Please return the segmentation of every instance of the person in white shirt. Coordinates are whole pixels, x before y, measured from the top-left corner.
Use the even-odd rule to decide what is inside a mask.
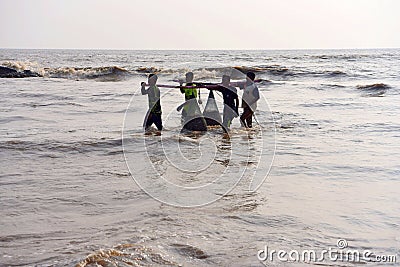
[[[246,83],[242,86],[239,88],[243,89],[242,104],[243,112],[241,116],[240,117],[241,125],[247,128],[252,128],[252,118],[255,111],[257,107],[257,102],[260,98],[258,87],[254,84],[255,74],[252,72],[248,72],[246,76]]]

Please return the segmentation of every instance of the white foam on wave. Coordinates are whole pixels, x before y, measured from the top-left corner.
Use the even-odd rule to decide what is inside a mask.
[[[14,69],[18,71],[22,71],[29,70],[37,73],[41,75],[42,76],[44,76],[45,72],[45,70],[40,64],[36,62],[26,61],[5,61],[0,64],[3,66]]]

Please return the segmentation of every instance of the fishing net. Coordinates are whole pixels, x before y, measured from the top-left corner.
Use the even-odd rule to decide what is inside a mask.
[[[196,131],[207,131],[207,125],[205,120],[198,105],[197,100],[194,98],[187,101],[186,102],[183,108],[182,117],[183,126],[183,130]]]
[[[221,115],[219,112],[214,96],[213,90],[210,90],[210,91],[207,102],[205,108],[203,112],[203,115],[205,119],[208,126],[212,126],[221,125],[222,123]]]

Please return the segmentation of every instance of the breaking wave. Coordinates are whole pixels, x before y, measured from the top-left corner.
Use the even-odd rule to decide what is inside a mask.
[[[4,61],[6,62],[2,62],[1,66],[2,66],[13,69],[19,72],[22,72],[28,70],[38,73],[41,76],[43,76],[44,72],[43,68],[40,67],[38,63],[34,62],[24,61]]]
[[[59,68],[45,68],[45,76],[52,78],[57,78],[78,79],[98,79],[104,81],[116,81],[121,80],[129,76],[129,72],[121,67],[113,66],[107,67],[97,67],[77,68],[73,67]]]
[[[130,76],[130,72],[124,68],[116,66],[94,67],[62,67],[54,68],[42,67],[38,64],[33,62],[13,61],[6,61],[0,65],[4,67],[9,68],[10,74],[3,76],[9,78],[20,78],[31,77],[33,76],[23,75],[25,73],[32,73],[36,74],[36,77],[57,78],[80,80],[91,79],[102,81],[117,81],[122,80]]]
[[[127,79],[134,76],[140,76],[151,73],[169,75],[175,77],[182,77],[190,69],[186,68],[167,68],[152,66],[128,67],[113,66],[91,67],[59,67],[55,68],[45,67],[40,67],[39,64],[32,62],[9,61],[1,63],[1,65],[17,72],[18,73],[3,77],[12,78],[16,78],[33,77],[26,75],[21,75],[28,71],[37,75],[34,77],[59,78],[65,79],[84,80],[89,79],[99,81],[118,81]],[[287,67],[279,65],[257,65],[255,66],[241,66],[209,67],[199,68],[191,70],[197,79],[213,79],[220,78],[224,75],[230,75],[232,79],[243,79],[245,74],[250,71],[255,73],[259,76],[271,76],[284,78],[291,77],[333,77],[348,76],[348,74],[340,70],[320,70],[290,69]]]

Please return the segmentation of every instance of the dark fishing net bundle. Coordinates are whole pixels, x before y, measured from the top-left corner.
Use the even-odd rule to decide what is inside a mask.
[[[207,131],[207,125],[196,99],[195,98],[187,101],[186,101],[182,114],[183,131],[187,130],[188,131]]]

